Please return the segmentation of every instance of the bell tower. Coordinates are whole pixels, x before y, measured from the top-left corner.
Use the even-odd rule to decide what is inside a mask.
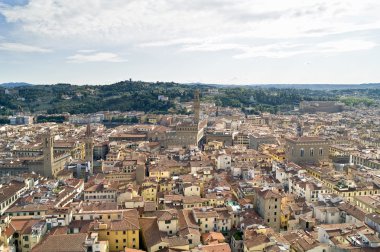
[[[88,168],[89,168],[88,172],[92,174],[93,172],[93,155],[94,143],[91,131],[91,127],[89,123],[88,123],[86,128],[85,141],[85,159],[86,161],[89,166]]]
[[[303,135],[303,125],[304,127],[303,122],[299,117],[297,121],[297,126],[296,130],[297,134],[297,137],[302,137]]]
[[[194,94],[193,106],[194,114],[194,121],[195,123],[199,123],[200,119],[200,93],[198,89],[197,89]]]
[[[44,134],[43,139],[43,175],[46,177],[51,178],[55,176],[53,169],[54,167],[54,154],[53,150],[54,142],[54,136],[51,131],[52,130],[48,129],[47,133]]]

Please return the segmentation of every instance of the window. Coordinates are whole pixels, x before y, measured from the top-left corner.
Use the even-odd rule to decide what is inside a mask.
[[[189,241],[189,244],[192,244],[192,239],[187,240]]]
[[[29,236],[23,236],[24,241],[28,241],[29,240]]]
[[[270,221],[270,219],[267,219],[268,224]]]
[[[303,157],[304,155],[304,149],[302,149],[304,148],[300,149],[300,156]]]
[[[107,232],[107,236],[109,236],[109,234],[111,233]]]
[[[115,242],[118,243],[118,239],[116,239]]]
[[[314,155],[314,149],[312,147],[310,150],[310,156],[313,157]]]
[[[319,150],[319,155],[322,156],[323,154],[323,149],[321,147]]]
[[[171,222],[171,220],[165,220],[165,224],[170,224]]]
[[[123,235],[127,234],[126,233],[126,231],[123,231]]]

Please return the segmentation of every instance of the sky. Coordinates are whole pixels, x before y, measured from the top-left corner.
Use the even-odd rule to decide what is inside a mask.
[[[369,83],[380,82],[380,0],[374,0],[0,0],[0,82],[26,82],[38,84],[70,83],[75,84],[107,84],[128,79],[148,81],[171,81],[183,83],[196,82],[222,84],[315,83]]]

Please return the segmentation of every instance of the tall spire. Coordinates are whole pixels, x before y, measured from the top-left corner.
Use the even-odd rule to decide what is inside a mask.
[[[88,123],[86,128],[86,132],[85,136],[87,137],[91,137],[91,128],[90,123]]]
[[[195,123],[199,123],[200,117],[200,93],[198,89],[196,91],[195,89],[194,96],[193,105],[194,115],[194,119]]]

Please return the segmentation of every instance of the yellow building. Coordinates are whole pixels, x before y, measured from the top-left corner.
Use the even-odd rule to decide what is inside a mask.
[[[212,150],[210,151],[215,150],[219,150],[223,148],[223,142],[219,141],[210,141],[205,145],[204,149],[205,151]]]
[[[269,153],[269,155],[272,159],[273,160],[279,162],[283,162],[285,159],[285,151],[282,149],[270,149],[268,155]]]
[[[139,233],[140,227],[138,219],[138,212],[134,209],[130,209],[132,210],[123,211],[123,214],[120,219],[108,220],[96,220],[94,224],[94,231],[98,232],[99,236],[99,240],[109,242],[109,248],[111,252],[115,251],[116,252],[122,250],[126,248],[132,248],[139,249],[139,243],[140,245],[139,237]]]
[[[280,227],[281,229],[286,231],[288,229],[289,223],[288,225],[289,220],[290,212],[288,208],[286,208],[281,210],[281,222]]]
[[[329,176],[327,177],[325,176],[326,170],[318,167],[305,167],[308,173],[312,176],[318,180],[322,182],[322,184],[328,188],[332,189],[335,193],[344,198],[350,201],[354,200],[354,197],[359,196],[365,196],[379,194],[380,190],[372,185],[368,185],[363,187],[354,186],[350,188],[348,186],[350,182],[349,180],[340,180],[333,178]],[[350,168],[348,172],[350,176]]]
[[[156,202],[157,197],[158,185],[157,183],[148,181],[143,183],[141,189],[141,195],[145,201],[151,201]]]
[[[358,196],[354,197],[353,202],[353,204],[357,206],[368,213],[380,213],[380,199],[379,195],[368,195],[364,196]]]
[[[175,182],[171,180],[163,180],[165,181],[161,181],[159,185],[159,192],[171,192],[175,186]]]
[[[46,223],[39,220],[33,219],[29,219],[29,215],[28,217],[15,217],[11,221],[9,225],[5,228],[3,233],[1,239],[6,246],[11,245],[18,244],[18,251],[23,252],[28,252],[40,242],[45,234],[47,230]]]
[[[152,167],[149,172],[149,177],[154,178],[158,179],[156,180],[158,181],[162,179],[167,179],[171,177],[170,171],[167,169],[160,168],[156,167]]]
[[[211,194],[206,194],[205,198],[207,199],[206,205],[209,206],[215,207],[219,207],[224,206],[224,204],[225,198],[222,196],[215,193],[209,193]]]

